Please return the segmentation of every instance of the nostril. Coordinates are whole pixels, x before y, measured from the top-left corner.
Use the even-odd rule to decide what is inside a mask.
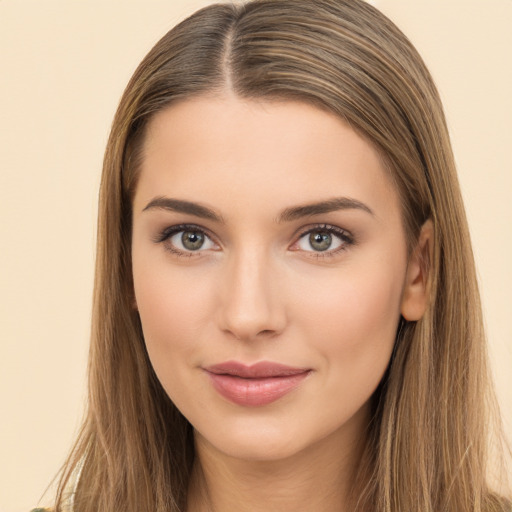
[[[240,329],[228,329],[226,330],[232,334],[237,340],[251,340],[259,338],[271,338],[277,334],[277,330],[267,329],[259,331],[252,331],[257,333],[254,335],[252,335],[248,332],[244,332]]]

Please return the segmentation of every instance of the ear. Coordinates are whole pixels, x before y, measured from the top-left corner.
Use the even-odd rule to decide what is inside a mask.
[[[432,221],[429,219],[422,225],[416,246],[413,250],[409,258],[403,292],[402,294],[401,313],[405,320],[412,321],[417,321],[422,317],[428,307],[430,292],[430,283],[431,281],[430,268],[433,257],[433,252],[434,230]]]

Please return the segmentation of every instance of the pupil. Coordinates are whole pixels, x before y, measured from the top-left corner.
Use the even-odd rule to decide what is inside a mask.
[[[332,238],[331,234],[323,232],[317,232],[315,233],[311,233],[309,239],[310,237],[310,243],[313,248],[318,251],[324,251],[329,248],[331,244]]]
[[[204,235],[200,233],[196,232],[184,232],[182,236],[182,243],[185,248],[192,251],[197,250],[201,248],[204,242]]]

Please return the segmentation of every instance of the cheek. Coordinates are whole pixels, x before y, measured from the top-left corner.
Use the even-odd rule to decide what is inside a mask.
[[[354,268],[349,272],[340,272],[339,276],[326,281],[315,293],[305,291],[301,294],[303,298],[298,307],[298,317],[303,319],[302,330],[307,333],[307,339],[314,340],[315,347],[328,371],[324,373],[329,380],[329,384],[333,397],[342,390],[350,390],[350,396],[347,400],[353,400],[354,406],[368,398],[378,384],[388,364],[394,345],[400,314],[400,302],[403,277],[391,267],[366,267],[360,271]]]
[[[375,330],[380,331],[396,324],[399,318],[402,289],[405,272],[401,272],[402,265],[393,265],[388,262],[382,262],[350,266],[322,275],[317,274],[301,283],[302,290],[297,293],[298,300],[297,305],[303,312],[310,311],[305,317],[314,320],[314,326],[328,332],[343,334],[342,338],[364,341],[364,334]]]
[[[205,324],[212,318],[209,288],[197,275],[193,278],[185,271],[170,271],[169,266],[161,265],[138,267],[134,261],[134,279],[135,295],[140,316],[147,349],[156,373],[165,381],[173,375],[177,366],[183,363],[194,363],[192,359],[200,339],[200,334],[204,329]]]
[[[318,323],[324,332],[333,333],[342,343],[338,344],[332,335],[324,338],[328,343],[334,343],[348,349],[352,348],[356,349],[386,341],[393,335],[399,318],[400,290],[395,284],[385,280],[366,282],[354,282],[346,281],[338,287],[330,290],[329,298],[317,304],[316,318],[322,319]]]

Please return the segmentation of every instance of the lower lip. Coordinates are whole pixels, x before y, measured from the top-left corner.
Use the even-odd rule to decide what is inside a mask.
[[[244,378],[223,374],[215,374],[207,371],[216,391],[230,401],[238,405],[247,406],[261,406],[269,404],[283,397],[298,387],[303,380],[310,374],[309,370],[299,374],[266,378]]]

